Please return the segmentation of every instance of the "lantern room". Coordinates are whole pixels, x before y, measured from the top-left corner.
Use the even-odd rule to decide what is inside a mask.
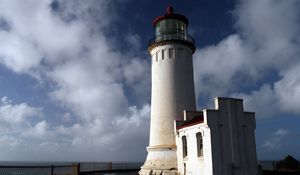
[[[174,41],[174,40],[187,42],[187,44],[192,45],[190,46],[194,47],[194,41],[192,37],[188,36],[187,27],[189,22],[187,18],[184,16],[180,14],[174,13],[174,10],[172,6],[169,6],[166,11],[166,14],[165,14],[154,19],[153,24],[153,25],[155,29],[155,36],[150,40],[149,45],[150,46],[155,43],[162,41]]]

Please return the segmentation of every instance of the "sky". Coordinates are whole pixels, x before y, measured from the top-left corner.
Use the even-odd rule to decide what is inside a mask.
[[[196,50],[194,54],[194,74],[197,104],[198,110],[213,108],[213,98],[217,96],[243,98],[245,110],[256,112],[256,147],[259,160],[279,160],[289,154],[300,159],[300,6],[299,0],[225,0],[221,1],[213,0],[184,1],[180,0],[135,0],[25,0],[21,2],[16,0],[0,0],[0,151],[0,160],[9,161],[144,161],[146,157],[146,147],[149,141],[151,73],[151,63],[147,51],[148,41],[154,34],[152,22],[155,17],[164,14],[167,6],[172,5],[177,13],[184,14],[190,21],[188,28],[190,35],[194,37],[196,44]]]

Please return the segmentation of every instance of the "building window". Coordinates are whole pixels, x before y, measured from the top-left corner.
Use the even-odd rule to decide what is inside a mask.
[[[175,53],[175,49],[174,48],[170,48],[169,51],[169,58],[174,58]]]
[[[196,135],[197,141],[197,153],[198,157],[204,156],[203,155],[203,138],[201,133],[199,131]]]
[[[162,50],[162,60],[164,60],[164,56],[165,52],[166,51]]]
[[[186,136],[183,136],[182,139],[182,145],[183,153],[183,157],[186,157],[187,155],[187,141]]]

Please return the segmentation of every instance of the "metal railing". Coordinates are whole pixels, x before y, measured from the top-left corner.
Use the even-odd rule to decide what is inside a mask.
[[[79,165],[77,164],[72,164],[68,165],[46,165],[48,166],[40,165],[33,166],[33,165],[27,166],[29,165],[19,166],[11,166],[13,165],[5,166],[0,166],[0,174],[3,175],[78,175],[78,169]]]
[[[120,163],[104,162],[100,163],[96,162],[97,163],[82,162],[84,163],[80,163],[80,175],[87,175],[107,173],[119,174],[134,175],[140,170],[140,167],[144,164],[142,163]]]
[[[16,165],[18,166],[10,165],[0,165],[0,175],[87,175],[101,173],[113,173],[132,174],[130,173],[136,174],[139,170],[142,164],[143,163],[122,163],[102,162],[84,162],[80,163],[75,163],[63,165],[64,164],[48,165],[43,165],[39,164],[37,165],[33,164],[29,165]]]
[[[192,44],[196,43],[195,42],[193,38],[191,36],[187,35],[170,34],[161,34],[157,35],[151,38],[149,42],[148,41],[148,46],[150,46],[155,43],[158,42],[162,41],[175,40],[179,40],[188,42]]]

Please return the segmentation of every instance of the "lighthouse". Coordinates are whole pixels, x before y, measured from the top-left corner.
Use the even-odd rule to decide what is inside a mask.
[[[140,175],[163,174],[177,174],[177,164],[176,145],[174,129],[174,121],[179,120],[183,120],[183,111],[196,111],[195,92],[194,88],[193,65],[193,54],[195,50],[195,44],[193,38],[188,35],[187,30],[189,21],[185,16],[175,13],[171,5],[167,10],[165,14],[154,19],[153,24],[155,31],[155,35],[150,41],[148,47],[148,51],[151,57],[152,67],[152,71],[151,104],[151,115],[150,134],[149,145],[147,148],[148,153],[147,158],[139,173]]]

